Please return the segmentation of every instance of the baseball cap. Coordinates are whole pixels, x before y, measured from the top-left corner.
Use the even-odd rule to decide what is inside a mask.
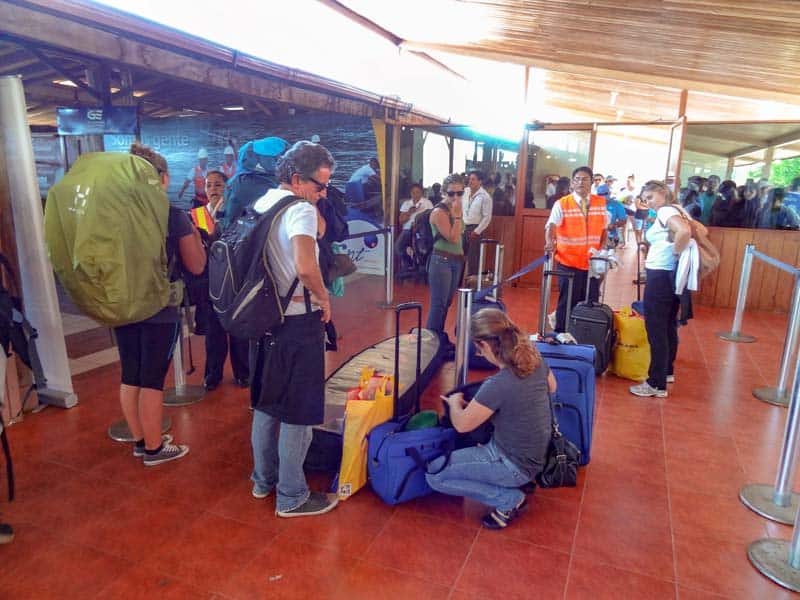
[[[205,148],[201,148],[198,150],[197,157],[199,159],[207,159],[209,156],[207,151]]]
[[[612,175],[608,175],[605,179],[607,181],[617,181],[617,178]]]

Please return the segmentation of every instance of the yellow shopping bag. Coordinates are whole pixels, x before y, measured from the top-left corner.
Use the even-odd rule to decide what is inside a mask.
[[[381,376],[376,386],[376,377],[370,367],[362,370],[361,386],[364,391],[371,387],[374,392],[374,400],[348,400],[345,409],[342,458],[338,480],[338,495],[340,499],[346,499],[366,484],[367,478],[367,435],[374,427],[392,419],[394,407],[393,388],[394,380],[392,376]]]
[[[650,361],[650,348],[645,327],[644,317],[632,310],[614,311],[614,325],[616,332],[616,342],[609,371],[621,377],[635,381],[643,381],[647,379]]]

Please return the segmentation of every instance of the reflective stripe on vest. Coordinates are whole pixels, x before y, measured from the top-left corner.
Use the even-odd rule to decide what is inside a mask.
[[[235,173],[236,171],[236,163],[232,163],[230,166],[224,163],[220,166],[222,171],[229,180]]]
[[[202,206],[190,210],[191,219],[196,227],[204,230],[210,234],[214,234],[215,223],[211,215],[206,206]]]
[[[604,198],[590,194],[588,215],[585,215],[572,194],[559,199],[563,217],[561,223],[556,229],[556,259],[561,265],[588,271],[589,265],[588,257],[590,248],[600,249],[600,242],[606,227],[607,211]]]
[[[194,171],[194,184],[195,198],[204,204],[208,201],[205,190],[206,177],[203,175],[203,171],[199,166],[195,166]]]

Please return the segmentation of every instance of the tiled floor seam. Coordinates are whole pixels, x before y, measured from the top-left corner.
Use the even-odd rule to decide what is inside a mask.
[[[466,566],[468,563],[478,538],[481,532],[479,527],[475,532],[474,536],[467,553],[459,569],[448,594],[448,600],[449,600],[457,590],[457,586]]]
[[[673,568],[673,573],[676,600],[679,596],[678,579],[678,564],[674,525],[672,511],[672,502],[668,469],[668,462],[666,459],[667,452],[666,443],[666,428],[664,416],[664,405],[660,405],[662,445],[662,449],[665,457],[664,465],[665,473],[665,479],[667,490],[667,501],[671,543],[672,548]]]
[[[566,574],[562,599],[566,600],[569,587],[569,582],[571,574],[572,564],[578,536],[581,518],[582,509],[588,483],[588,478],[584,478],[579,503],[575,529],[571,546],[570,548],[568,566]]]

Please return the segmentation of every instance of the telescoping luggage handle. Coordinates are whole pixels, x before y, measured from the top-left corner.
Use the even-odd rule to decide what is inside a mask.
[[[418,302],[408,302],[399,304],[395,308],[395,342],[394,365],[394,388],[393,392],[394,406],[394,420],[403,415],[398,415],[399,381],[400,377],[399,368],[400,332],[400,317],[402,312],[413,310],[417,312],[417,334],[415,376],[413,384],[415,392],[414,411],[417,414],[420,410],[420,397],[418,384],[421,373],[422,304]]]
[[[609,267],[610,259],[605,257],[592,256],[589,260],[601,261],[606,263],[606,271],[603,276],[602,280],[599,284],[601,288],[600,293],[599,303],[603,304],[605,296],[605,285]],[[587,271],[586,291],[585,296],[585,302],[589,303],[591,277],[591,266]]]
[[[568,280],[567,299],[567,303],[565,319],[565,323],[569,323],[571,312],[573,291],[574,279],[575,273],[549,268],[547,267],[552,267],[552,261],[548,261],[543,272],[543,284],[541,288],[540,329],[539,331],[540,335],[544,335],[547,316],[548,316],[549,300],[549,295],[545,290],[549,290],[549,286],[544,285],[544,281],[554,276],[559,277],[564,277]]]

